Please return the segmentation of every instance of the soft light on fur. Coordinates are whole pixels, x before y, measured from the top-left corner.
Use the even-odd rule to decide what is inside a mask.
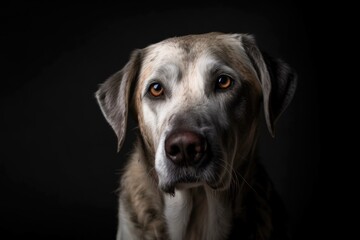
[[[255,152],[260,111],[262,102],[266,120],[270,133],[274,136],[274,125],[279,116],[289,104],[295,92],[296,80],[295,75],[285,63],[265,56],[258,48],[253,37],[246,34],[209,33],[171,38],[135,51],[126,66],[100,86],[96,96],[105,117],[117,135],[119,150],[124,140],[129,107],[133,106],[139,128],[139,137],[122,177],[119,200],[119,223],[117,239],[226,239],[230,238],[253,239],[270,239],[287,234],[280,231],[274,216],[273,203],[275,194],[269,179],[257,161]],[[186,164],[174,162],[170,156],[169,138],[175,142],[175,147],[180,147],[182,151],[190,151],[188,147],[198,146],[193,151],[201,157],[198,163],[195,158],[187,157]],[[233,84],[226,90],[216,89],[216,82],[219,76],[229,76]],[[149,88],[154,83],[161,84],[165,94],[157,98],[149,95]]]

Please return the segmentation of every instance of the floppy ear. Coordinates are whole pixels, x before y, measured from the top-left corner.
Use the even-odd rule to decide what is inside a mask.
[[[131,85],[136,81],[141,64],[141,50],[134,50],[132,54],[128,63],[119,71],[110,77],[101,85],[96,93],[96,97],[101,109],[104,116],[115,132],[117,136],[118,140],[118,146],[117,150],[120,150],[125,138],[127,121],[128,111],[128,107],[131,96]]]
[[[275,134],[275,130],[274,126],[279,117],[289,104],[293,97],[296,89],[297,81],[297,77],[294,71],[284,62],[278,59],[274,59],[262,53],[258,48],[254,39],[251,35],[242,35],[242,43],[244,48],[254,67],[260,81],[263,95],[263,102],[265,118],[270,133],[274,138]]]

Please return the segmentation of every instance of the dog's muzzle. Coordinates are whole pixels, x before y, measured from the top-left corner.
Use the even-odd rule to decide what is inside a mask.
[[[159,156],[156,168],[159,178],[159,185],[162,191],[166,193],[174,194],[175,189],[184,189],[196,187],[202,185],[207,185],[216,190],[220,184],[223,171],[222,165],[223,153],[217,145],[215,140],[208,137],[213,135],[203,130],[205,129],[200,130],[189,127],[187,128],[177,128],[170,131],[165,137],[162,149],[160,150],[163,155]]]
[[[206,137],[201,134],[192,131],[186,130],[177,130],[171,132],[167,137],[165,141],[165,152],[168,160],[170,160],[175,166],[182,167],[192,167],[197,168],[203,165],[207,162],[209,158],[208,143]]]

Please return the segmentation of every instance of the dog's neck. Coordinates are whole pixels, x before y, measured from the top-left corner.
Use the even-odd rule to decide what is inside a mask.
[[[176,190],[174,196],[169,195],[165,195],[165,216],[167,220],[170,238],[174,240],[181,239],[224,239],[228,234],[230,230],[232,217],[232,204],[229,197],[226,196],[228,192],[218,193],[208,187],[201,186],[199,187],[180,190]]]
[[[232,173],[238,175],[233,177],[229,188],[221,191],[216,191],[206,185],[197,187],[179,190],[175,190],[175,195],[164,194],[165,211],[165,215],[168,225],[168,229],[169,235],[171,240],[184,239],[227,239],[231,231],[231,224],[236,217],[242,212],[242,201],[243,193],[250,190],[254,191],[251,186],[251,181],[245,179],[251,179],[256,161],[253,161],[256,154],[255,147],[255,143],[249,149],[246,160],[241,163]]]

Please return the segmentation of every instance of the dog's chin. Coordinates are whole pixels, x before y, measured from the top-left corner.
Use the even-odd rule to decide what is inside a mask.
[[[199,180],[192,179],[192,180],[187,179],[186,181],[182,180],[178,179],[180,180],[175,180],[160,184],[159,185],[160,189],[165,193],[172,195],[173,195],[175,194],[175,190],[183,190],[198,187],[204,185],[204,182],[203,182]]]
[[[181,181],[167,182],[169,183],[159,185],[160,188],[164,193],[169,194],[173,196],[175,195],[175,190],[183,190],[200,187],[204,187],[209,188],[214,191],[222,191],[228,189],[230,186],[230,181],[211,181],[199,180],[197,181],[186,181],[188,182]]]

